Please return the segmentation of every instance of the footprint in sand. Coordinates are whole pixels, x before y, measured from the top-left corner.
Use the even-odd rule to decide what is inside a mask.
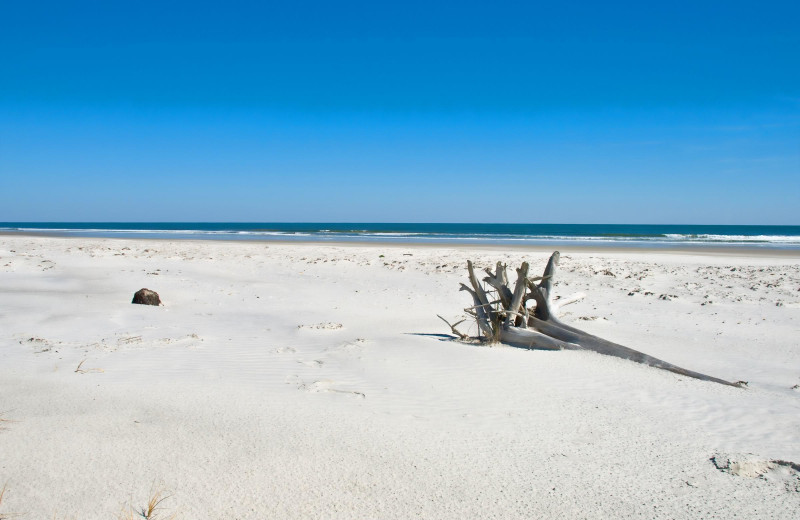
[[[298,389],[304,390],[310,393],[326,393],[330,392],[337,393],[346,394],[354,397],[365,398],[365,394],[361,392],[341,389],[332,387],[338,382],[331,380],[324,379],[326,380],[318,380],[311,383],[300,383]]]
[[[297,360],[297,363],[316,368],[319,368],[325,363],[321,360]]]
[[[47,340],[43,338],[31,337],[24,340],[19,341],[20,344],[26,344],[32,346],[34,349],[34,353],[40,353],[49,352],[52,348],[52,343]]]
[[[324,350],[334,352],[358,352],[364,349],[367,340],[362,338],[358,338],[353,341],[347,341],[339,344],[335,346],[328,347]]]
[[[747,478],[757,478],[772,482],[783,486],[787,492],[800,493],[800,464],[782,460],[766,460],[752,454],[715,454],[710,460],[718,470],[735,476]]]

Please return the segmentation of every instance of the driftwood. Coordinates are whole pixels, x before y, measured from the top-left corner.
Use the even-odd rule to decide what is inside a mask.
[[[744,386],[744,382],[734,383],[682,368],[643,353],[592,335],[561,322],[556,315],[558,307],[552,300],[553,279],[560,256],[559,252],[553,252],[541,277],[529,277],[529,264],[525,261],[517,271],[517,278],[513,291],[509,287],[505,264],[498,262],[494,273],[487,267],[484,282],[491,287],[490,292],[497,295],[492,300],[478,280],[472,262],[468,261],[469,286],[461,283],[461,289],[471,293],[474,306],[464,310],[476,319],[479,329],[487,340],[530,349],[563,350],[588,350],[633,361],[689,377],[731,386]],[[451,326],[452,332],[464,340],[469,337],[456,329],[457,323]],[[571,303],[584,296],[564,300],[561,306]]]

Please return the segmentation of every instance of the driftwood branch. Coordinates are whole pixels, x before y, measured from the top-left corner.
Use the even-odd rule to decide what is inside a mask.
[[[513,314],[518,312],[522,305],[524,296],[525,296],[526,284],[529,269],[529,265],[527,262],[523,262],[522,266],[517,271],[517,280],[510,306],[505,310],[509,311],[504,326],[507,327],[515,324],[515,320]],[[525,324],[523,321],[520,325],[525,329]]]
[[[494,275],[488,267],[484,270],[489,276],[485,277],[483,280],[496,290],[504,307],[506,308],[510,307],[513,296],[508,286],[507,270],[506,266],[500,262],[497,262],[496,269]]]
[[[461,284],[461,290],[469,292],[473,299],[474,306],[473,307],[476,319],[479,329],[487,339],[493,340],[495,337],[494,331],[491,326],[492,318],[491,320],[488,313],[489,303],[485,299],[485,293],[483,294],[484,300],[482,301],[476,290],[470,288],[464,284]],[[475,281],[475,285],[477,286],[477,281]]]
[[[538,277],[528,277],[529,264],[525,261],[517,271],[517,278],[513,292],[509,287],[505,265],[498,262],[494,273],[489,269],[484,269],[488,276],[482,280],[497,291],[498,299],[490,301],[485,291],[476,278],[474,264],[469,260],[467,266],[471,288],[463,283],[460,288],[469,292],[473,299],[474,306],[464,310],[474,316],[482,333],[491,341],[497,341],[521,348],[555,350],[587,350],[632,361],[701,380],[732,386],[742,386],[741,382],[733,383],[711,376],[685,369],[646,354],[592,335],[562,322],[556,316],[557,308],[579,300],[586,296],[580,293],[557,303],[552,301],[553,282],[560,257],[559,252],[553,252],[542,275]],[[440,317],[460,339],[467,339],[466,335],[456,331],[455,326]],[[533,303],[534,307],[528,308],[529,301]]]
[[[439,315],[436,315],[448,325],[453,333],[461,339],[464,340],[469,339],[469,335],[462,333],[456,329],[457,326],[467,320],[462,319],[454,324],[452,324],[446,320],[446,319]]]

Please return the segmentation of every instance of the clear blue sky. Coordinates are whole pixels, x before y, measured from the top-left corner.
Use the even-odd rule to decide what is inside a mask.
[[[313,2],[0,1],[0,221],[317,221],[800,224],[800,1],[528,2]]]

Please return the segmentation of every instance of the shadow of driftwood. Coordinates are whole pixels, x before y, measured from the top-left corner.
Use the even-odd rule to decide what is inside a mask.
[[[456,336],[447,334],[422,333],[421,333],[403,333],[406,335],[410,335],[428,337],[437,338],[441,341],[449,341],[458,339]]]

